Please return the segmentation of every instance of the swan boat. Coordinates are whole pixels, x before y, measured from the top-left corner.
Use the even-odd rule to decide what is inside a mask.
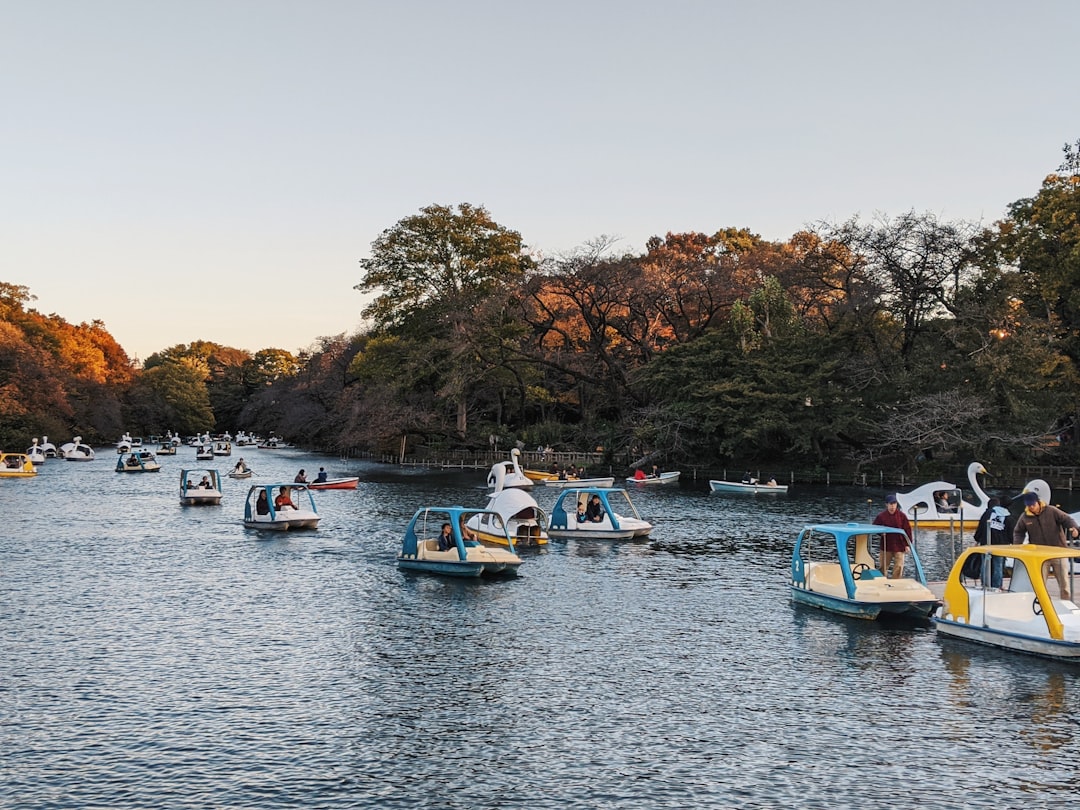
[[[552,509],[548,529],[548,536],[553,539],[567,539],[571,538],[588,539],[627,540],[649,536],[654,526],[642,518],[624,488],[581,487],[562,491]],[[601,513],[599,521],[579,520],[579,513],[585,510],[594,495],[599,499]]]
[[[122,454],[130,451],[134,445],[132,436],[128,433],[124,433],[121,438],[116,444],[116,450],[117,454]]]
[[[779,494],[788,492],[788,485],[773,484],[773,485],[761,482],[748,483],[744,482],[735,482],[716,480],[709,480],[711,492],[727,492],[772,493]]]
[[[899,509],[920,527],[933,528],[948,528],[952,526],[962,530],[974,529],[987,506],[989,497],[980,485],[976,476],[987,472],[983,465],[978,461],[968,464],[967,475],[971,490],[978,499],[977,504],[963,500],[960,492],[954,484],[944,481],[937,481],[925,484],[907,493],[895,492]],[[939,498],[944,492],[952,499],[948,511],[938,506]]]
[[[24,453],[0,453],[0,478],[27,478],[37,476],[37,471],[29,455]]]
[[[115,468],[115,472],[160,472],[161,466],[153,452],[147,449],[135,449],[127,455],[119,456]]]
[[[43,435],[40,444],[42,450],[47,458],[57,458],[60,454],[56,446],[48,440],[48,437]]]
[[[927,585],[921,562],[913,544],[907,548],[915,567],[915,578],[886,578],[875,562],[872,538],[879,538],[882,543],[887,533],[908,537],[903,530],[870,524],[847,523],[810,525],[803,528],[796,540],[792,556],[790,575],[792,601],[842,615],[872,620],[884,616],[925,620],[941,604]]]
[[[625,479],[627,483],[639,485],[651,485],[675,483],[679,481],[680,471],[672,471],[670,472],[664,472],[654,475],[647,475],[643,478],[639,478],[629,477]]]
[[[219,472],[215,469],[182,469],[180,475],[180,487],[179,496],[181,505],[219,505],[223,495],[221,488],[221,478]]]
[[[397,557],[397,564],[400,569],[463,577],[515,575],[522,561],[515,551],[513,539],[503,531],[503,543],[507,548],[495,548],[481,544],[478,540],[466,539],[461,530],[462,524],[477,516],[498,515],[480,510],[468,510],[460,506],[445,507],[423,507],[416,512],[410,521],[403,536],[401,551]],[[440,551],[438,538],[445,523],[451,525],[454,546]]]
[[[954,564],[945,585],[943,604],[933,618],[938,634],[1037,656],[1080,662],[1080,608],[1073,601],[1060,598],[1055,579],[1044,580],[1042,572],[1048,561],[1071,558],[1073,567],[1080,565],[1080,549],[1026,544],[975,546],[964,550]],[[978,583],[988,582],[991,557],[1011,558],[1013,562],[1007,589],[986,587]],[[964,563],[973,555],[982,556],[982,575],[978,581],[968,581],[963,574]]]
[[[520,452],[516,447],[511,452],[511,457],[509,461],[499,462],[493,465],[489,473],[487,480],[488,487],[497,490],[513,487],[529,488],[533,486],[533,481],[523,472],[519,462]]]
[[[530,493],[519,487],[498,488],[491,494],[483,512],[479,512],[468,519],[467,526],[483,543],[508,546],[508,534],[516,547],[540,546],[548,544],[548,536],[545,530],[546,516]]]
[[[81,436],[75,436],[72,441],[64,444],[59,448],[59,453],[66,461],[92,461],[95,457],[95,452],[90,446],[83,443]]]
[[[279,531],[288,531],[317,528],[320,518],[317,511],[313,496],[306,484],[288,483],[260,484],[251,486],[245,501],[244,524],[247,528],[267,529]],[[292,507],[285,505],[279,507],[274,504],[276,493],[289,495]]]
[[[177,455],[177,445],[170,441],[166,440],[159,444],[158,450],[156,451],[157,455]]]
[[[38,465],[42,464],[46,461],[47,456],[43,448],[39,443],[39,439],[35,438],[32,441],[32,445],[26,452],[26,454],[30,459],[33,464]]]

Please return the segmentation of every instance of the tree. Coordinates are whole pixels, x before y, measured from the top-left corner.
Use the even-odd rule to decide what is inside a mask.
[[[491,370],[476,349],[489,335],[492,325],[472,314],[488,298],[520,279],[532,265],[519,234],[496,223],[485,209],[462,202],[455,208],[432,204],[383,232],[372,244],[371,256],[360,261],[365,275],[355,290],[379,293],[363,311],[378,331],[427,340],[446,363],[438,370],[440,384],[435,395],[455,408],[457,434],[464,438],[468,423],[468,391]]]

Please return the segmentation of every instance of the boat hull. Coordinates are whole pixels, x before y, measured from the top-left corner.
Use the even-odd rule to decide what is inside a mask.
[[[885,617],[919,619],[928,619],[940,604],[935,600],[927,600],[908,602],[870,602],[858,600],[852,600],[793,586],[791,590],[791,597],[793,602],[817,608],[837,614],[860,619],[873,620]]]
[[[596,487],[611,487],[614,483],[614,477],[578,479],[568,479],[562,480],[555,478],[551,478],[540,481],[545,487],[552,488]]]
[[[660,485],[673,483],[677,483],[681,473],[677,471],[669,473],[662,473],[657,476],[648,476],[644,479],[626,478],[627,483],[642,485]]]
[[[180,501],[182,505],[220,505],[222,494],[219,492],[208,492],[199,494],[187,494],[180,496]]]
[[[281,518],[270,520],[245,519],[244,524],[247,528],[263,529],[277,531],[293,531],[317,528],[320,518],[316,516]]]
[[[1035,655],[1041,657],[1080,663],[1080,643],[1076,642],[1040,638],[939,618],[934,621],[937,632],[944,636],[961,639],[980,644]]]
[[[599,529],[580,529],[576,528],[558,529],[548,528],[548,536],[552,539],[569,539],[573,538],[591,540],[629,540],[637,536],[634,529],[621,529],[617,530],[609,528]]]

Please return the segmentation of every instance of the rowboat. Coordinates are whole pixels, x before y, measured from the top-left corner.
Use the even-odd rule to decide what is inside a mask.
[[[787,485],[772,484],[757,482],[753,483],[710,480],[709,482],[711,491],[716,492],[785,493],[789,490]]]
[[[332,489],[349,490],[353,490],[357,488],[359,477],[343,477],[341,478],[327,479],[323,481],[315,481],[308,484],[309,488],[315,490],[328,490]]]
[[[842,615],[872,620],[884,616],[925,620],[940,604],[927,585],[921,562],[914,547],[910,544],[907,551],[913,562],[916,577],[887,578],[877,566],[874,554],[889,533],[907,539],[906,533],[900,529],[870,524],[847,523],[810,525],[803,528],[795,542],[790,567],[791,601]]]
[[[647,475],[643,478],[633,477],[626,478],[626,482],[638,485],[651,485],[675,483],[679,480],[680,474],[680,470]]]
[[[1072,559],[1072,566],[1080,565],[1080,549],[1026,544],[1022,545],[981,545],[968,548],[959,555],[945,584],[943,604],[933,619],[938,634],[1022,653],[1080,663],[1080,609],[1074,601],[1061,598],[1054,579],[1044,580],[1043,568],[1051,561]],[[1007,588],[986,587],[993,558],[1011,558],[1013,562]],[[978,582],[964,576],[965,565],[972,556],[981,556]]]

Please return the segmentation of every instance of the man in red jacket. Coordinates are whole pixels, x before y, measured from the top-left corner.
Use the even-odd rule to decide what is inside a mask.
[[[890,494],[885,497],[886,509],[878,514],[872,522],[876,525],[902,529],[906,535],[906,539],[896,534],[886,534],[884,540],[884,546],[881,556],[881,571],[887,577],[898,579],[902,577],[905,555],[909,544],[912,539],[912,532],[909,520],[898,507],[897,500],[894,494]],[[889,564],[893,563],[893,574],[889,575]]]

